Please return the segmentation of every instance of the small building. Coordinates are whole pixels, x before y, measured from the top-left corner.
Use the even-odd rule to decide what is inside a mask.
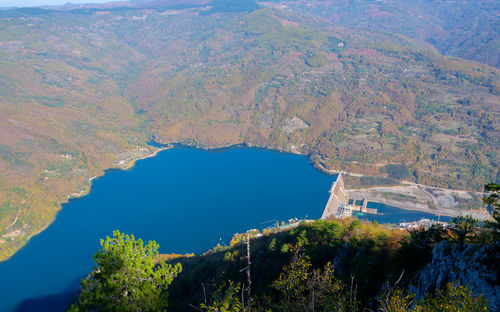
[[[352,215],[353,208],[352,205],[341,203],[338,208],[336,217],[341,219],[344,218],[351,217]]]

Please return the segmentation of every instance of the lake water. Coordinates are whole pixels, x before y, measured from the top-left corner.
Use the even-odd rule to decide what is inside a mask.
[[[113,229],[133,235],[146,241],[154,240],[160,244],[160,253],[198,253],[206,251],[220,242],[228,242],[233,233],[261,227],[261,223],[271,220],[287,220],[293,217],[302,218],[319,218],[329,195],[328,191],[335,176],[324,174],[313,168],[306,158],[301,156],[249,148],[230,149],[213,152],[181,147],[161,152],[156,157],[138,161],[134,168],[126,171],[110,170],[104,176],[94,180],[90,194],[65,204],[50,227],[30,240],[28,244],[9,260],[0,264],[0,311],[63,311],[71,295],[78,286],[79,280],[92,269],[92,255],[100,248],[99,239],[112,235]],[[379,206],[379,211],[386,214],[382,216],[362,216],[382,222],[396,222],[402,220],[415,220],[432,215],[416,212],[410,212],[386,206]]]

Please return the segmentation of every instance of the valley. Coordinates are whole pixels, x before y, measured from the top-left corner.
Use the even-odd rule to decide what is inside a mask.
[[[84,195],[90,188],[90,178],[104,174],[104,169],[129,167],[134,160],[153,154],[158,149],[147,144],[151,139],[163,144],[177,142],[206,149],[242,144],[307,155],[312,162],[332,171],[351,171],[375,178],[362,182],[368,187],[399,183],[404,180],[424,185],[478,193],[486,182],[498,180],[500,92],[498,61],[497,4],[486,2],[477,9],[485,27],[472,28],[483,35],[466,45],[471,49],[456,53],[456,44],[442,39],[460,32],[463,26],[442,23],[462,15],[472,7],[466,1],[447,17],[436,18],[427,5],[398,29],[383,16],[399,16],[413,7],[397,7],[396,2],[368,1],[369,19],[358,20],[359,12],[328,6],[325,1],[277,1],[258,3],[247,1],[218,1],[190,1],[181,5],[174,1],[134,2],[117,5],[0,10],[0,259],[7,259],[33,236],[48,227],[70,194]],[[422,24],[441,25],[442,32],[416,32]],[[459,209],[470,207],[481,208],[478,196]]]

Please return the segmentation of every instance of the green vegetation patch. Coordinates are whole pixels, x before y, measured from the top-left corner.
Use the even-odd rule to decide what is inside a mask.
[[[2,220],[13,212],[17,209],[17,207],[12,205],[10,201],[8,201],[1,204],[0,205],[0,220]]]
[[[408,168],[406,165],[402,164],[389,164],[384,167],[385,172],[389,175],[389,177],[400,180],[403,179],[410,177],[410,173]]]
[[[14,150],[8,146],[1,144],[0,145],[0,158],[2,159],[12,166],[17,167],[33,168],[33,164],[27,161],[22,159],[22,155],[18,153],[14,152]]]
[[[393,178],[388,177],[372,176],[360,176],[344,175],[344,180],[346,188],[350,189],[363,188],[381,186],[391,186],[400,185],[399,181]]]
[[[392,300],[399,302],[398,298],[373,301],[389,289],[384,288],[388,281],[394,282],[399,275],[398,286],[405,290],[413,279],[432,259],[432,250],[436,244],[448,240],[448,244],[461,244],[465,242],[476,244],[480,241],[478,228],[474,220],[466,217],[461,217],[454,220],[450,230],[442,227],[422,228],[408,232],[373,223],[361,222],[356,219],[332,220],[320,220],[309,223],[302,223],[294,229],[268,234],[250,241],[252,292],[253,300],[260,308],[271,307],[269,311],[299,311],[290,306],[290,302],[302,302],[304,307],[318,298],[308,296],[306,285],[313,285],[316,278],[321,281],[315,291],[334,281],[337,286],[333,292],[328,291],[333,297],[325,296],[318,303],[317,309],[305,309],[300,311],[399,311],[403,312],[416,311],[450,311],[454,309],[443,309],[413,310],[407,305],[393,309],[384,309],[393,304]],[[202,304],[209,293],[217,293],[221,290],[217,285],[225,285],[229,280],[239,286],[246,282],[247,251],[246,234],[237,234],[243,239],[233,240],[231,247],[219,246],[201,256],[187,257],[171,260],[170,263],[182,263],[183,272],[170,286],[169,311],[185,311],[189,305]],[[337,304],[344,307],[356,300],[355,309],[333,309],[320,306],[326,298],[334,299]],[[481,300],[477,304],[487,311],[487,305],[481,294],[472,294],[469,290],[469,295]],[[320,268],[329,268],[333,269],[321,278]],[[232,301],[240,298],[242,294],[237,292]],[[429,301],[419,301],[418,304],[429,305]],[[280,285],[287,286],[280,292]],[[427,300],[433,300],[433,296],[428,296]]]
[[[304,62],[305,60],[306,65],[310,66],[311,67],[321,67],[327,64],[328,62],[327,58],[324,55],[316,53],[310,52],[306,55]]]
[[[60,97],[55,97],[37,96],[39,97],[34,97],[36,101],[42,105],[49,107],[55,108],[59,108],[64,106],[65,105],[64,100]]]
[[[212,6],[208,11],[201,11],[199,15],[210,15],[215,13],[224,12],[248,12],[256,10],[260,7],[257,3],[251,0],[213,0],[207,5]]]
[[[360,179],[360,184],[363,186],[378,186],[389,185],[387,186],[393,185],[397,185],[400,183],[399,182],[393,179],[389,178],[372,176],[362,176]]]

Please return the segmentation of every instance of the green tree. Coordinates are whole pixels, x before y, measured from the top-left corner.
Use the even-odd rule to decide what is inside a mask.
[[[379,311],[384,312],[398,312],[421,311],[421,307],[419,305],[415,305],[412,307],[415,297],[415,295],[404,290],[399,288],[392,289],[392,292],[385,293],[379,301]]]
[[[486,221],[486,226],[492,230],[495,240],[499,240],[500,236],[500,184],[492,183],[485,185],[485,191],[489,193],[489,195],[483,198],[484,203],[492,208],[492,215],[493,221]]]
[[[209,303],[202,303],[201,307],[204,311],[211,312],[236,312],[243,311],[240,296],[241,285],[239,283],[235,284],[232,280],[226,282],[221,286],[214,292],[212,294]]]
[[[158,255],[158,244],[151,240],[145,247],[141,239],[136,240],[133,235],[126,235],[114,230],[112,238],[108,237],[100,241],[102,249],[97,252],[93,259],[97,265],[89,275],[81,281],[80,294],[77,302],[71,307],[70,311],[164,311],[167,306],[167,288],[182,269],[181,265],[177,263],[174,267],[163,262],[155,265],[155,260]]]
[[[272,311],[288,311],[286,312],[301,311],[307,312],[312,311],[337,311],[342,306],[343,298],[343,288],[342,283],[335,278],[332,263],[327,263],[323,269],[311,269],[312,265],[308,256],[303,253],[300,246],[293,248],[293,257],[290,264],[284,268],[278,279],[273,282],[271,286],[277,293],[276,299],[267,301],[273,306]]]
[[[467,286],[457,285],[449,282],[444,290],[438,290],[436,296],[427,296],[421,304],[422,308],[420,311],[424,312],[481,312],[490,311],[489,306],[485,298],[481,295],[475,296]]]
[[[423,300],[415,302],[415,295],[399,288],[394,289],[393,291],[383,296],[379,302],[379,311],[384,312],[483,312],[490,311],[489,306],[485,298],[481,295],[475,296],[467,286],[457,285],[453,283],[448,283],[445,290],[437,290],[435,296],[427,294]]]
[[[466,215],[468,216],[463,216],[455,217],[451,222],[450,230],[457,236],[457,239],[460,246],[463,250],[467,237],[475,232],[478,224],[478,220],[474,219],[471,215]]]
[[[415,247],[419,249],[425,249],[431,252],[435,245],[436,244],[446,239],[446,229],[440,224],[430,226],[429,228],[422,227],[414,229],[407,229],[408,234],[407,241]]]

